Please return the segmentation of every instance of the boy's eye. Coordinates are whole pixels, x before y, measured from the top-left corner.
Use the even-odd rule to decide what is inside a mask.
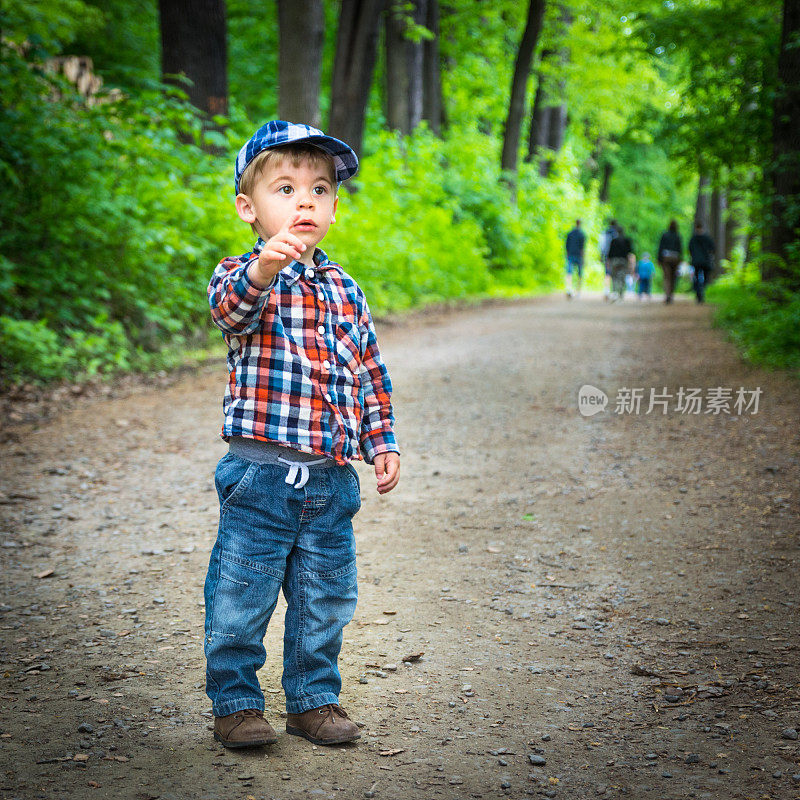
[[[288,185],[284,185],[279,188],[279,192],[287,195],[292,193],[292,187]]]
[[[322,195],[326,193],[327,190],[325,186],[322,185],[314,187],[313,192],[318,195]]]

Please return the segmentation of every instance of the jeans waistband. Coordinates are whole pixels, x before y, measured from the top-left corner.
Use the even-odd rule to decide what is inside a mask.
[[[236,436],[229,439],[229,452],[241,458],[254,462],[264,464],[284,464],[288,462],[303,463],[312,468],[329,468],[336,464],[335,460],[327,457],[307,453],[285,446],[274,443],[243,437]]]

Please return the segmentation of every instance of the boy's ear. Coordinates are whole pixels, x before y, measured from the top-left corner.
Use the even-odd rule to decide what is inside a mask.
[[[251,198],[243,193],[238,193],[235,199],[235,204],[238,216],[246,223],[253,224],[256,220],[256,215]]]
[[[332,215],[331,219],[331,223],[335,223],[335,218],[336,212],[338,208],[338,205],[339,199],[337,195],[334,200]]]

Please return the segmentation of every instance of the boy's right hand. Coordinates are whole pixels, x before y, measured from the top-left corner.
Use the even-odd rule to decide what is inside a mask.
[[[293,259],[299,259],[307,246],[296,236],[290,232],[291,227],[302,218],[302,213],[295,213],[287,219],[279,231],[267,241],[259,256],[257,261],[252,263],[248,270],[248,276],[258,285],[265,287],[282,268]]]

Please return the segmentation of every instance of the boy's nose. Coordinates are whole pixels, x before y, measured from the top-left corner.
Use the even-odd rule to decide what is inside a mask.
[[[313,195],[309,194],[302,194],[298,196],[297,204],[299,208],[310,208],[314,206],[314,202]]]

